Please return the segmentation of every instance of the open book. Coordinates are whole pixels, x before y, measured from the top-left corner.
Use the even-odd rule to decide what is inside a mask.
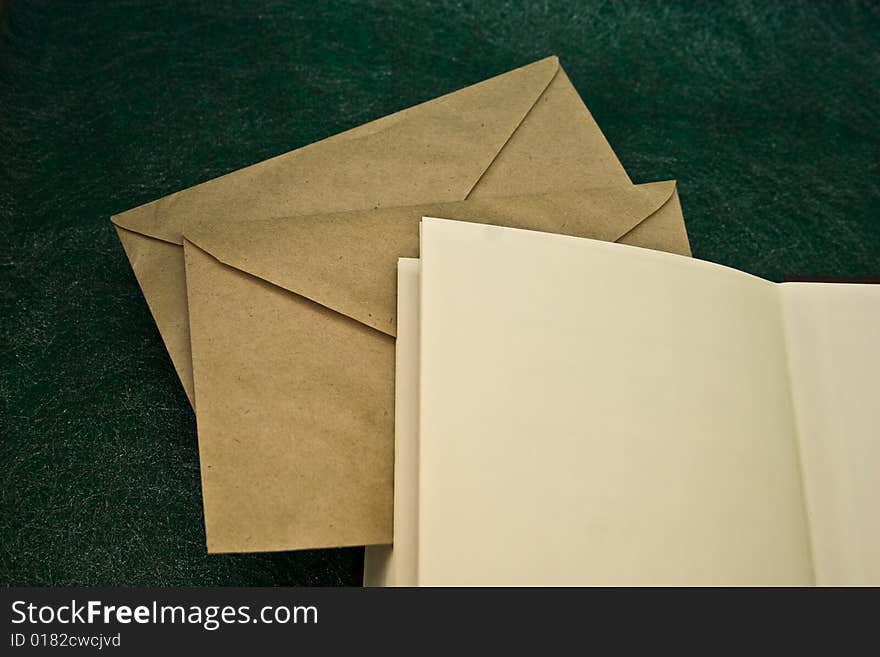
[[[426,218],[422,221],[421,260],[399,261],[394,548],[368,547],[365,569],[366,584],[427,585],[880,584],[880,285],[773,283],[716,264],[618,244],[499,227]]]

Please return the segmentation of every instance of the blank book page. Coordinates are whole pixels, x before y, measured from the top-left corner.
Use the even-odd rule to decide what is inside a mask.
[[[425,218],[422,223],[420,352],[418,578],[420,584],[562,584],[812,584],[813,576],[777,286],[735,270],[674,255],[602,242],[492,226]]]

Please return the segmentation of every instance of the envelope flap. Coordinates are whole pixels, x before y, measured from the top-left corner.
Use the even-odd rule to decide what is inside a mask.
[[[387,208],[374,210],[246,222],[227,222],[186,226],[185,238],[221,262],[295,293],[391,336],[396,336],[396,269],[398,257],[419,257],[419,220],[426,215],[614,241],[633,229],[667,203],[676,189],[674,181],[634,186],[590,189],[505,198],[475,199],[459,202]]]
[[[379,119],[305,147],[253,165],[114,216],[114,224],[128,230],[180,245],[185,221],[203,218],[242,221],[284,215],[302,215],[464,199],[521,123],[560,69],[557,57],[551,57]]]

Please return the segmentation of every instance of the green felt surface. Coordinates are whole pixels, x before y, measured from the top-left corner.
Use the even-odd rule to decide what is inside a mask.
[[[786,274],[880,277],[880,139],[880,11],[875,3],[756,2],[406,2],[180,1],[10,2],[6,3],[0,40],[0,174],[2,349],[0,392],[0,584],[351,584],[361,552],[353,549],[274,554],[207,556],[204,545],[194,419],[111,225],[109,215],[556,52],[635,182],[677,178],[695,255],[779,281]]]

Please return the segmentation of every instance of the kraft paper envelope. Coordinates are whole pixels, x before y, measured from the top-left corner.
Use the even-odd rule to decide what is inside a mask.
[[[194,223],[185,229],[186,273],[207,540],[209,552],[261,551],[386,543],[392,540],[394,369],[397,258],[419,255],[419,224],[423,214],[557,232],[662,249],[686,255],[690,253],[674,182],[666,182],[426,205],[238,223]],[[468,317],[460,317],[456,325],[467,332]]]
[[[276,216],[292,216],[527,194],[588,187],[632,185],[630,180],[556,58],[551,57],[378,120],[133,209],[112,218],[120,238],[189,399],[194,399],[181,232],[186,221],[260,220]]]

